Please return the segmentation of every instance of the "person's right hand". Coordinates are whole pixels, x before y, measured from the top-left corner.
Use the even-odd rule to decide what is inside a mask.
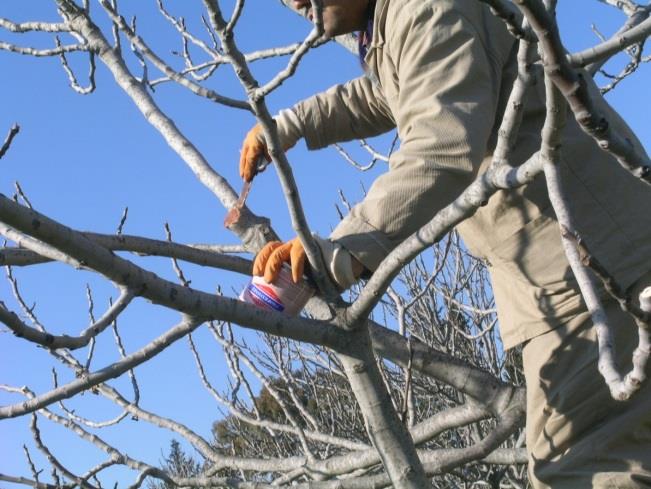
[[[297,237],[292,240],[284,243],[277,241],[268,242],[257,255],[254,261],[253,271],[253,275],[258,276],[263,276],[266,282],[271,283],[275,281],[280,273],[282,267],[285,263],[289,264],[291,268],[292,278],[294,283],[299,283],[302,278],[306,260],[306,253],[299,238]]]
[[[239,167],[240,175],[244,181],[248,182],[252,181],[256,174],[261,171],[258,165],[259,161],[263,156],[269,163],[272,157],[269,155],[267,145],[260,124],[256,124],[247,134],[243,142],[240,157],[240,163]]]

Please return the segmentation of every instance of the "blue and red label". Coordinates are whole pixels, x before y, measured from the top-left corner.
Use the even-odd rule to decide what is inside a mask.
[[[256,284],[250,283],[247,288],[247,290],[253,302],[260,307],[266,307],[281,312],[285,309],[285,307],[275,292],[271,287],[260,284]]]

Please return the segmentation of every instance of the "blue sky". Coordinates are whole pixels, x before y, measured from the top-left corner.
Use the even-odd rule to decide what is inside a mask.
[[[117,87],[104,66],[98,65],[98,88],[92,95],[82,96],[72,91],[57,59],[36,59],[0,51],[1,81],[0,142],[15,121],[22,127],[9,153],[0,162],[0,192],[11,196],[17,180],[37,209],[75,229],[114,233],[125,205],[130,209],[124,233],[164,239],[163,223],[169,222],[176,242],[235,243],[235,238],[221,226],[225,211],[211,193],[205,188]],[[237,166],[242,137],[255,121],[250,114],[213,104],[169,83],[156,89],[157,101],[218,171],[240,190]],[[211,423],[220,416],[218,407],[200,385],[187,344],[183,340],[159,356],[156,361],[137,370],[143,393],[142,406],[183,421],[208,438]],[[54,264],[14,270],[28,304],[36,303],[36,313],[51,332],[76,334],[89,323],[84,285],[91,283],[98,317],[116,290],[88,272],[79,272]],[[338,220],[334,205],[339,187],[353,203],[361,197],[363,190],[383,168],[381,164],[363,176],[338,157],[333,149],[308,153],[301,142],[289,155],[302,195],[304,207],[313,230],[325,235]],[[267,98],[272,113],[334,84],[359,75],[357,58],[332,43],[309,54],[300,65],[297,75]],[[309,25],[274,1],[249,0],[235,35],[243,52],[300,41],[309,32]],[[40,393],[50,388],[51,357],[4,332],[0,336],[0,384],[28,385]],[[608,36],[625,20],[617,11],[594,0],[566,0],[558,3],[563,40],[572,52],[597,42],[589,24],[593,23]],[[651,148],[651,133],[648,127],[650,67],[646,65],[607,97],[634,129],[647,148]],[[174,324],[178,316],[138,299],[119,322],[129,352],[138,348]],[[125,421],[125,427],[100,433],[109,441],[127,447],[130,454],[156,464],[172,435],[141,422]],[[256,180],[248,202],[254,212],[270,217],[277,232],[288,239],[293,233],[275,173],[268,171]],[[120,1],[125,11],[137,13],[139,32],[162,53],[180,49],[178,38],[156,12],[154,1]],[[27,418],[0,422],[0,473],[29,475],[21,445],[30,441]],[[57,426],[42,422],[43,437],[65,463],[81,471],[104,457]],[[52,0],[2,0],[0,16],[16,21],[57,19]],[[245,277],[188,265],[182,265],[193,286],[211,292],[219,285],[230,296],[243,285]],[[209,372],[223,381],[225,371],[220,352],[203,330],[197,336]],[[88,393],[74,404],[80,414],[97,413],[102,420],[118,413],[115,408]],[[231,97],[244,97],[228,66],[223,66],[209,86]],[[93,368],[101,368],[118,357],[109,331],[99,340]],[[132,258],[168,279],[176,279],[168,259]],[[261,82],[268,81],[287,59],[255,63],[252,69]],[[51,48],[52,40],[46,36],[11,36],[1,32],[0,40]],[[196,27],[200,1],[182,12],[178,2],[168,2],[171,13],[187,16],[188,25]],[[83,83],[87,70],[84,55],[72,55],[69,59]],[[8,283],[1,277],[0,299],[17,311]],[[110,474],[119,482],[131,482],[134,476],[118,470]],[[16,403],[17,397],[0,394],[0,404]],[[377,141],[379,149],[387,147],[386,138]],[[61,382],[71,377],[59,368]],[[42,469],[44,460],[33,453]],[[114,385],[129,387],[123,379]],[[223,2],[226,13],[232,2]],[[91,0],[96,12],[101,8]],[[129,65],[138,69],[132,58]]]

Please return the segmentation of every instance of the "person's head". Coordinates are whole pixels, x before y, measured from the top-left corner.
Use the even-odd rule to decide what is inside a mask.
[[[328,37],[332,37],[357,31],[363,30],[366,26],[368,13],[369,0],[323,0],[323,12],[324,34]],[[312,20],[311,5],[310,0],[292,0],[293,7],[298,10],[307,10],[309,19]]]

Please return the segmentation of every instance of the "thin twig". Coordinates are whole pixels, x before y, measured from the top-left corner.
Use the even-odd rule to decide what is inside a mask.
[[[11,127],[7,136],[3,144],[0,148],[0,158],[3,157],[10,147],[14,138],[20,130],[20,126],[16,123]]]

